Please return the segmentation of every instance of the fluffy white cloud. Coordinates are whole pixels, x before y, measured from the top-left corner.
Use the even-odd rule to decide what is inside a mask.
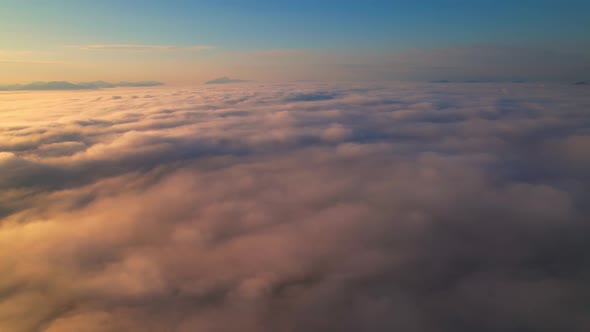
[[[590,326],[587,309],[589,186],[588,150],[590,98],[579,87],[518,84],[461,84],[322,85],[304,84],[135,88],[99,91],[0,93],[0,330],[20,332],[139,331],[499,331],[587,330]]]

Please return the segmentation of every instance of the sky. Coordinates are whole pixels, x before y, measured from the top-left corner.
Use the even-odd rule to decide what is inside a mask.
[[[305,80],[438,80],[442,79],[545,80],[563,80],[582,79],[589,74],[590,44],[586,35],[590,28],[586,15],[590,8],[588,1],[529,1],[477,1],[441,0],[413,1],[397,0],[341,1],[197,0],[146,1],[28,0],[1,0],[0,5],[0,68],[3,72],[2,83],[22,83],[34,80],[129,80],[158,79],[172,83],[191,83],[222,76],[266,81]]]

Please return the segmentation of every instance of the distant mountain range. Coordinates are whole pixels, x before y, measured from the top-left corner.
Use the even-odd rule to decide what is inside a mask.
[[[431,83],[527,83],[525,82],[527,81],[518,79],[510,80],[502,80],[482,79],[474,79],[470,80],[459,80],[455,81],[447,80],[435,80],[429,82]]]
[[[155,81],[129,82],[110,83],[102,81],[75,83],[64,81],[53,81],[49,82],[35,82],[28,84],[0,85],[0,91],[13,91],[28,90],[32,91],[49,90],[83,90],[122,87],[146,87],[163,85],[163,83]]]
[[[519,79],[513,80],[504,81],[492,80],[488,80],[483,79],[479,80],[460,80],[456,81],[444,80],[434,80],[429,82],[432,83],[527,83],[527,81],[525,80],[517,80]],[[580,81],[572,83],[575,85],[590,85],[590,81]]]
[[[236,79],[232,79],[228,77],[222,77],[218,78],[205,82],[205,84],[225,84],[234,83],[251,82],[247,80]]]

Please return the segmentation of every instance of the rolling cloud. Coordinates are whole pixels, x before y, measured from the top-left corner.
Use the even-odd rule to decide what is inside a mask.
[[[455,332],[466,331],[587,331],[590,326],[588,306],[590,183],[590,99],[585,90],[571,85],[503,84],[298,84],[251,84],[247,86],[154,87],[53,94],[0,93],[0,321],[4,330],[17,332],[142,331],[377,331]]]

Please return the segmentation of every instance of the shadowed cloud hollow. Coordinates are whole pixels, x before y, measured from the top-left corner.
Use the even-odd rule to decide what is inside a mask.
[[[590,96],[572,84],[552,85],[483,83],[473,84],[298,84],[273,85],[121,88],[74,93],[2,92],[0,98],[0,330],[15,332],[220,331],[268,332],[349,331],[465,332],[482,331],[589,331],[588,305],[590,188]]]

